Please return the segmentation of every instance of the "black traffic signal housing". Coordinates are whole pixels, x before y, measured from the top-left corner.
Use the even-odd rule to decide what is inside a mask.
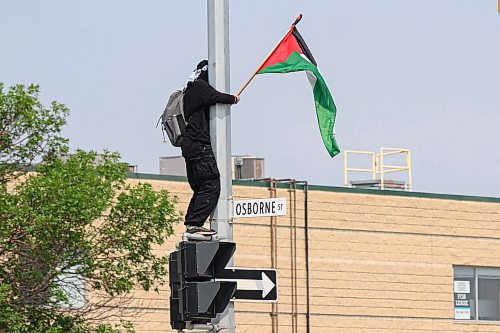
[[[185,241],[178,244],[178,250],[170,253],[169,272],[170,279],[169,284],[171,290],[170,303],[171,328],[180,330],[186,328],[186,321],[195,324],[207,324],[220,313],[224,311],[236,291],[236,282],[215,281],[217,274],[223,271],[236,249],[236,243],[213,241],[194,242],[190,241]]]

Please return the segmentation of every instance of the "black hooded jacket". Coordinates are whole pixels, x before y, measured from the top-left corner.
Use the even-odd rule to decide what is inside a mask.
[[[217,103],[228,104],[235,104],[236,100],[235,96],[218,91],[208,84],[203,76],[189,83],[184,93],[184,112],[187,123],[186,135],[181,148],[183,157],[187,159],[195,159],[203,149],[204,146],[210,146],[209,111],[210,106]]]

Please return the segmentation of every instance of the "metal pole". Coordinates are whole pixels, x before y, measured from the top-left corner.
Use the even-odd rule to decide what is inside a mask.
[[[348,152],[346,151],[344,151],[344,184],[346,188],[348,185],[348,174],[347,176],[348,170],[347,171],[348,164],[347,160],[348,158]]]
[[[384,190],[384,182],[385,178],[384,171],[385,173],[384,160],[384,148],[380,148],[380,154],[379,158],[380,166],[380,182],[381,190]]]
[[[410,150],[407,150],[407,158],[408,176],[408,189],[411,193],[412,189],[412,174],[411,163],[411,159]]]
[[[218,204],[212,216],[211,228],[218,231],[218,235],[225,240],[233,241],[232,216],[232,194],[231,141],[231,129],[230,106],[221,104],[217,104],[210,109],[210,130],[213,147],[221,177],[221,192]],[[207,0],[208,26],[208,53],[209,83],[217,90],[228,93],[230,88],[229,41],[229,0]],[[221,328],[220,332],[235,333],[234,305],[231,301],[225,311],[217,318],[213,320],[215,324],[219,323]],[[232,258],[227,265],[233,266]]]

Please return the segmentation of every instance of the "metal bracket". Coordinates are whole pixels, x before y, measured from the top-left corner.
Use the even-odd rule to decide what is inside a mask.
[[[228,215],[228,223],[232,224],[233,223],[234,213],[234,201],[232,196],[230,197],[228,197],[228,212],[227,217]]]
[[[186,329],[177,331],[180,333],[188,333],[184,330],[187,330],[194,332],[192,333],[216,333],[220,332],[225,328],[221,328],[220,325],[216,324],[205,324],[207,325],[199,324],[191,324],[191,322],[186,322]]]

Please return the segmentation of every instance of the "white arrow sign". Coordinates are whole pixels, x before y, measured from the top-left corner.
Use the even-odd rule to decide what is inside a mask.
[[[271,279],[263,272],[261,274],[261,280],[239,279],[216,279],[216,281],[237,282],[237,290],[257,290],[262,291],[262,298],[265,298],[275,287],[275,285]]]

